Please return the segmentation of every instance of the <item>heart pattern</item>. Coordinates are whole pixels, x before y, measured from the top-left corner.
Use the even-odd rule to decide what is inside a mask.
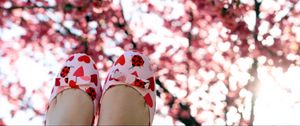
[[[89,56],[85,55],[81,56],[78,58],[79,63],[80,62],[90,63],[90,60]]]
[[[115,65],[119,65],[117,64],[124,65],[125,63],[125,59],[124,55],[121,55],[116,62]]]
[[[73,76],[79,77],[84,75],[83,67],[82,66],[80,67],[74,72]]]
[[[55,81],[55,86],[60,86],[60,78],[56,78]]]
[[[155,84],[154,79],[155,78],[151,77],[146,80],[148,80],[150,84],[149,83],[149,88],[147,88],[152,90],[150,91],[154,91],[155,87]]]
[[[93,82],[97,87],[98,83],[98,76],[96,74],[92,74],[94,75],[91,75],[91,80],[89,81]]]
[[[138,73],[135,71],[132,73],[131,74],[133,75],[137,77],[138,77]]]
[[[150,106],[151,108],[153,106],[153,102],[151,97],[149,93],[144,96],[144,97],[146,104]]]

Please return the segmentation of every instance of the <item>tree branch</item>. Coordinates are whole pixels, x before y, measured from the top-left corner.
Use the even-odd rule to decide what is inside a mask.
[[[13,6],[9,8],[0,7],[0,10],[4,10],[9,11],[16,9],[32,9],[37,8],[50,9],[54,9],[58,7],[56,6],[41,6],[33,5],[31,6]]]
[[[130,41],[132,45],[134,50],[137,49],[137,45],[135,41],[134,43],[133,36],[133,34],[132,34],[127,22],[125,18],[123,6],[121,0],[120,3],[121,14],[124,21],[123,23],[119,22],[118,22],[117,26],[122,29],[123,29],[126,35],[131,37]]]
[[[191,27],[189,31],[187,36],[188,40],[188,46],[186,52],[187,58],[188,58],[185,62],[187,67],[186,69],[187,73],[187,85],[189,85],[190,69],[189,58],[193,58],[192,57],[191,49],[192,43],[192,38],[193,40],[192,32],[193,26],[194,16],[192,8],[190,8],[190,10],[189,14],[190,18],[189,22],[191,23]],[[189,86],[187,86],[187,95],[185,96],[188,96],[190,92]]]
[[[251,105],[251,109],[250,116],[249,125],[253,126],[254,118],[254,109],[256,98],[256,93],[255,89],[257,88],[257,61],[255,58],[251,68],[249,72],[253,78],[253,80],[250,80],[247,85],[246,89],[250,90],[252,94]],[[255,41],[255,45],[256,44],[260,45],[260,42],[258,40],[258,35],[259,31],[258,29],[260,22],[259,13],[260,15],[260,8],[261,2],[259,2],[256,0],[254,0],[254,8],[256,16],[255,24],[254,28],[253,37]],[[261,45],[261,46],[265,47],[262,45]]]
[[[250,74],[253,78],[254,79],[250,79],[250,80],[245,88],[248,90],[252,93],[251,104],[251,109],[250,116],[249,125],[253,126],[254,118],[255,120],[254,111],[255,104],[256,98],[256,94],[257,96],[256,92],[258,84],[258,80],[257,73],[258,63],[257,59],[254,59],[254,61],[250,70],[249,71]]]
[[[178,103],[179,107],[178,118],[175,119],[177,119],[183,123],[187,126],[201,126],[201,124],[197,122],[195,118],[191,116],[189,105],[181,101]],[[171,96],[171,100],[168,105],[169,105],[170,109],[171,108],[175,105],[178,98],[172,95],[169,90],[164,87],[161,81],[157,78],[156,80],[156,84],[162,88],[164,92],[160,92],[156,94],[160,97],[160,95],[161,93],[165,93]],[[180,115],[181,111],[182,113],[183,111],[188,112],[188,118],[182,117]]]

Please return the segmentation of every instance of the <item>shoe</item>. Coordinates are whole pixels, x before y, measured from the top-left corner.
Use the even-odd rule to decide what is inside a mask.
[[[101,97],[102,92],[102,88],[100,82],[100,80],[96,65],[95,63],[90,56],[81,53],[77,53],[70,56],[65,62],[60,72],[55,79],[55,82],[51,92],[51,97],[50,95],[49,103],[60,93],[65,90],[68,89],[72,88],[79,89],[87,93],[90,97],[93,102],[94,106],[93,111],[94,109],[94,118],[98,113],[99,105],[99,101]],[[49,108],[48,106],[47,109]]]
[[[146,104],[147,104],[149,111],[150,117],[149,121],[150,119],[149,125],[153,124],[152,123],[155,112],[156,99],[154,72],[151,65],[149,61],[149,58],[144,55],[134,51],[128,51],[121,55],[113,65],[109,72],[108,76],[107,76],[103,86],[103,96],[107,90],[112,87],[118,85],[124,84],[132,87],[140,93],[144,98]],[[101,105],[101,100],[100,103]]]

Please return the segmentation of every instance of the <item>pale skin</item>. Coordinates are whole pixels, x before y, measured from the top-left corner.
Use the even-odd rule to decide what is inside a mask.
[[[131,87],[123,85],[118,85],[107,90],[105,94],[102,97],[101,103],[100,113],[98,121],[98,125],[149,125],[149,111],[144,100],[142,95],[137,92],[136,90]],[[94,112],[93,107],[93,103],[90,97],[84,92],[79,89],[68,89],[57,95],[57,97],[52,100],[48,111],[46,114],[46,125],[61,125],[65,124],[72,125],[88,125],[92,124],[93,114]]]
[[[71,125],[83,125],[90,124],[92,123],[93,113],[93,103],[91,99],[86,93],[79,89],[67,89],[57,95],[51,102],[48,110],[46,114],[46,125],[60,125],[64,124]]]
[[[118,85],[107,90],[107,92],[103,95],[102,102],[100,110],[100,115],[98,125],[148,125],[149,123],[149,110],[142,95],[137,92],[136,90],[131,87],[122,85]]]

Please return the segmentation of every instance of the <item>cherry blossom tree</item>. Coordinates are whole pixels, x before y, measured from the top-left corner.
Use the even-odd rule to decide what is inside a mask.
[[[0,5],[0,49],[1,59],[0,80],[1,84],[0,91],[2,99],[9,107],[10,118],[14,118],[19,111],[32,111],[29,120],[44,116],[44,110],[47,103],[49,93],[52,85],[51,80],[55,75],[56,70],[69,54],[78,52],[90,54],[96,62],[103,80],[114,60],[126,50],[137,50],[149,56],[157,70],[156,85],[158,100],[156,118],[158,125],[162,119],[171,119],[172,124],[199,125],[204,124],[239,125],[253,125],[255,120],[255,107],[257,95],[261,81],[257,70],[262,67],[273,68],[279,68],[286,72],[291,67],[299,65],[299,58],[300,26],[300,3],[296,0],[285,0],[280,1],[256,0],[247,1],[243,0],[178,0],[174,1],[136,0],[131,1],[119,0],[110,1],[104,0],[88,0],[84,1],[78,0],[1,0]],[[41,68],[46,68],[43,72],[47,74],[34,88],[27,89],[31,84],[25,83],[19,68],[27,60],[21,57],[27,57],[36,63],[42,64]],[[11,124],[6,119],[0,115],[0,125]],[[28,74],[35,75],[28,70]],[[283,90],[291,91],[287,87]],[[42,102],[36,106],[35,102]]]

